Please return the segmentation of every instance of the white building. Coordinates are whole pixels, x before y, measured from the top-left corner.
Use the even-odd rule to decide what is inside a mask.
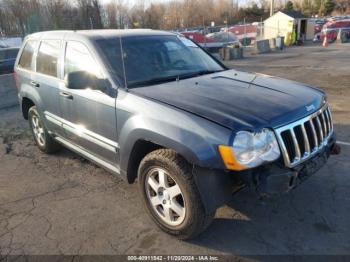
[[[301,12],[295,11],[279,11],[264,21],[264,38],[267,39],[275,38],[278,36],[282,36],[286,37],[288,33],[292,34],[293,30],[296,33],[297,39],[308,40],[312,40],[314,36],[314,25],[311,20],[304,16]]]

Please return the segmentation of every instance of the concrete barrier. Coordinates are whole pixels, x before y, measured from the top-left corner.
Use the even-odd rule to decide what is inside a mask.
[[[340,29],[337,36],[336,42],[339,43],[346,43],[350,42],[349,35],[350,33],[346,31],[344,31],[341,29]]]
[[[226,46],[228,47],[224,47],[219,50],[220,58],[225,61],[229,61],[235,59],[239,59],[243,58],[243,49],[244,48],[240,47]]]
[[[269,40],[267,39],[265,40],[260,40],[256,41],[255,46],[255,52],[258,53],[266,53],[271,51],[269,43]]]
[[[276,42],[276,38],[271,38],[273,39],[269,39],[269,43],[270,49],[274,49],[273,50],[277,49]]]
[[[17,105],[18,104],[17,91],[14,80],[12,74],[7,74],[5,75],[0,75],[0,109],[1,109]]]

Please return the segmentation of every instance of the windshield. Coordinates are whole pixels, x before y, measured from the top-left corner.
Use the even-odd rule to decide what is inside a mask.
[[[192,77],[198,75],[221,71],[225,69],[205,52],[192,42],[186,38],[181,36],[170,35],[168,36],[134,36],[122,38],[122,49],[120,46],[120,38],[115,38],[109,39],[97,40],[97,43],[111,65],[114,74],[124,81],[122,57],[124,61],[125,75],[128,88],[155,84],[168,81],[174,81],[177,79]]]

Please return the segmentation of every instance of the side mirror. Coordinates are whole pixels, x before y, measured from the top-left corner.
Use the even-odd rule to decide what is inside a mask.
[[[67,75],[67,80],[66,78],[67,83],[67,87],[70,89],[85,89],[89,88],[95,90],[99,90],[104,91],[105,89],[105,80],[98,79],[96,76],[85,71],[75,71],[77,72],[72,72]]]

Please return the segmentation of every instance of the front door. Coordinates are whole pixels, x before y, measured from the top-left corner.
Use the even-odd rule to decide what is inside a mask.
[[[116,129],[116,119],[115,106],[116,98],[101,91],[89,89],[85,89],[79,90],[75,89],[71,89],[63,83],[60,89],[60,107],[63,124],[63,130],[65,138],[89,153],[97,157],[114,165],[116,164],[116,158],[118,147]],[[64,61],[64,79],[67,79],[67,75],[71,73],[84,71],[94,75],[100,79],[104,78],[98,65],[86,46],[82,43],[74,41],[68,41],[66,44],[66,49]]]

